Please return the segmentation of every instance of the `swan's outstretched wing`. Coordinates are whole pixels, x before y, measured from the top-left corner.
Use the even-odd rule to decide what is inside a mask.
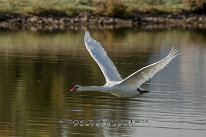
[[[178,50],[175,50],[173,47],[172,49],[168,55],[169,56],[167,56],[163,59],[157,62],[143,68],[137,71],[126,78],[120,83],[120,86],[128,86],[128,87],[133,89],[147,81],[151,78],[158,72],[162,69],[174,58],[178,55],[178,53],[177,55]]]
[[[86,31],[85,34],[84,39],[86,47],[90,54],[97,63],[102,71],[105,77],[106,81],[106,82],[113,81],[121,81],[122,79],[114,64],[113,63],[107,55],[107,54],[103,48],[100,43],[90,37],[90,35],[88,31]]]

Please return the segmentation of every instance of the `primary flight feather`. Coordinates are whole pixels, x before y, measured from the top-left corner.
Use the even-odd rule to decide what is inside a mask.
[[[121,81],[122,79],[118,71],[113,63],[107,55],[106,51],[103,48],[100,43],[93,39],[91,37],[88,31],[87,32],[86,30],[84,39],[86,47],[90,54],[97,63],[102,71],[105,77],[106,81],[106,82],[113,81]]]
[[[70,91],[98,91],[110,93],[117,96],[124,97],[130,97],[134,96],[148,92],[148,91],[144,90],[140,87],[143,83],[147,81],[151,78],[158,72],[162,69],[174,58],[178,55],[178,50],[177,50],[173,48],[167,56],[161,60],[157,62],[147,66],[135,72],[124,79],[122,79],[118,71],[113,63],[107,55],[107,53],[99,42],[91,38],[91,37],[88,31],[85,32],[84,41],[87,49],[100,68],[103,73],[106,80],[106,84],[103,86],[81,86],[77,85]]]

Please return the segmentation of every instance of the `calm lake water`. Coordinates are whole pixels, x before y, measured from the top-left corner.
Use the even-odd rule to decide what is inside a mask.
[[[155,62],[166,56],[174,45],[182,54],[174,59],[170,64],[142,86],[151,92],[134,98],[120,98],[109,94],[97,92],[70,92],[70,89],[77,84],[86,86],[89,85],[103,85],[105,82],[103,75],[95,62],[91,57],[86,49],[83,41],[84,31],[48,32],[0,31],[0,136],[31,136],[35,137],[39,136],[43,137],[48,136],[71,136],[69,137],[92,136],[114,136],[118,137],[122,136],[147,137],[151,136],[156,137],[175,137],[173,136],[192,137],[196,136],[201,137],[206,135],[206,30],[187,30],[183,29],[157,30],[120,29],[116,30],[105,30],[91,31],[91,35],[97,40],[101,42],[106,51],[117,67],[123,79],[138,69]],[[85,120],[80,122],[85,122],[79,126],[75,120]],[[102,121],[103,125],[91,125]],[[91,122],[87,126],[88,120],[96,120]],[[127,124],[132,121],[133,123]]]

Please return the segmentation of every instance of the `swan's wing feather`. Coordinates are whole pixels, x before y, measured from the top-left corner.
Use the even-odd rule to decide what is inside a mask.
[[[87,32],[86,30],[84,39],[86,47],[90,54],[99,66],[103,73],[105,77],[106,81],[106,82],[113,81],[121,81],[122,79],[114,64],[113,63],[107,55],[106,51],[104,49],[101,44],[97,41],[91,38],[91,37],[88,31]]]
[[[172,49],[168,55],[169,56],[167,56],[163,59],[157,62],[143,68],[137,71],[126,78],[120,83],[120,86],[125,86],[129,87],[133,89],[139,86],[150,79],[151,78],[158,72],[166,66],[167,66],[168,63],[174,58],[175,58],[178,54],[179,56],[178,51],[173,48]]]

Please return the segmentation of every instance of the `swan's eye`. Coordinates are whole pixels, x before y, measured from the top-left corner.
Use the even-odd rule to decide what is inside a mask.
[[[80,87],[79,86],[75,86],[76,89]]]

